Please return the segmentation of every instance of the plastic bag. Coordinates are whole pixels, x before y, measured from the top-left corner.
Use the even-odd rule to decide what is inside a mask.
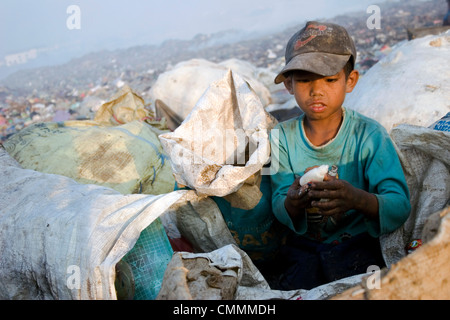
[[[229,70],[221,80],[212,83],[186,119],[174,132],[166,133],[159,136],[163,148],[171,160],[172,169],[177,183],[195,190],[201,195],[217,196],[222,197],[237,191],[246,181],[263,168],[270,158],[269,131],[276,125],[276,120],[265,111],[258,97],[243,79]]]

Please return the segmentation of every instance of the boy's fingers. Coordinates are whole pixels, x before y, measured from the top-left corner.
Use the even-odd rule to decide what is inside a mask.
[[[336,207],[338,203],[337,202],[336,200],[322,201],[316,200],[311,202],[311,206],[320,209],[321,211],[326,210],[330,210]]]
[[[292,193],[290,195],[291,198],[295,200],[299,200],[303,199],[307,197],[309,192],[304,188],[300,188],[298,189],[292,190]]]
[[[310,190],[309,193],[311,198],[314,199],[338,199],[342,197],[341,192],[336,189],[325,189],[323,190]]]
[[[296,189],[300,188],[300,184],[299,182],[300,178],[296,178],[290,187]]]
[[[318,208],[320,212],[320,214],[327,216],[336,214],[341,213],[343,211],[338,200],[331,200],[326,202],[314,201],[311,203],[312,207]]]
[[[340,189],[344,187],[346,182],[343,180],[329,180],[331,181],[317,182],[312,182],[311,185],[311,189],[324,190],[324,189],[329,190],[335,190]]]

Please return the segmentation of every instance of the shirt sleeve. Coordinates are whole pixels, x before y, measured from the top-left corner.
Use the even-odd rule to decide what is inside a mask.
[[[370,134],[365,142],[365,146],[362,150],[362,158],[365,159],[365,168],[364,172],[366,181],[368,181],[368,191],[377,197],[379,206],[379,221],[375,221],[366,219],[367,228],[371,235],[377,237],[382,234],[389,233],[400,227],[407,219],[410,213],[411,208],[409,191],[403,171],[397,152],[388,134],[385,130],[381,130],[380,134],[374,133]]]
[[[279,125],[272,130],[270,135],[271,151],[271,165],[278,169],[271,175],[272,195],[272,206],[274,215],[280,222],[288,227],[293,231],[299,234],[303,234],[307,231],[306,213],[294,223],[286,209],[284,203],[289,189],[295,179],[295,175],[290,164],[289,157],[287,150],[287,142],[286,133],[280,125]]]

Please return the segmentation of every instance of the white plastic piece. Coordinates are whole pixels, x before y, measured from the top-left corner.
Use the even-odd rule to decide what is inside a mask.
[[[316,181],[320,182],[324,180],[326,174],[327,174],[329,167],[328,165],[322,165],[313,169],[312,169],[303,175],[300,180],[300,185],[302,186],[308,183],[309,182]]]

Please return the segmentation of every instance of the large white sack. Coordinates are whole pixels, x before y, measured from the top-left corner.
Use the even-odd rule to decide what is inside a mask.
[[[399,228],[393,232],[380,237],[383,254],[386,264],[389,266],[397,262],[406,255],[405,247],[413,240],[421,238],[426,220],[434,213],[440,211],[450,204],[450,132],[434,130],[430,128],[404,124],[391,129],[390,135],[397,148],[411,197],[411,213],[406,222]]]
[[[268,89],[270,93],[271,103],[277,104],[281,104],[285,102],[291,98],[291,96],[283,84],[275,84],[274,80],[277,74],[269,69],[267,68],[257,67],[247,61],[233,58],[220,62],[219,65],[223,66],[245,77],[249,77],[253,78],[257,80]],[[264,107],[268,106],[262,100]],[[252,82],[249,84],[253,86]]]
[[[344,105],[378,121],[389,131],[395,126],[403,123],[427,127],[442,117],[450,111],[450,32],[439,35],[428,36],[410,41],[401,42],[393,49],[391,53],[376,64],[360,79],[353,92],[347,95]]]
[[[229,70],[222,79],[212,83],[183,123],[173,132],[162,134],[159,137],[164,150],[171,160],[172,170],[175,178],[178,183],[196,190],[200,195],[217,196],[222,197],[237,191],[252,175],[257,174],[270,159],[269,131],[276,125],[277,121],[265,111],[259,99],[244,80],[238,75]]]
[[[181,62],[176,65],[170,70],[160,74],[157,80],[149,92],[149,99],[153,102],[158,99],[162,101],[178,115],[184,120],[211,83],[222,78],[228,69],[225,65],[218,64],[202,59],[193,59],[187,61]],[[270,105],[271,101],[270,90],[254,77],[254,70],[245,63],[238,63],[230,61],[232,65],[232,70],[237,73],[248,82],[259,98],[264,106]]]
[[[80,184],[69,178],[60,175],[48,174],[22,168],[4,149],[0,149],[0,299],[117,299],[114,285],[115,275],[115,266],[120,259],[133,248],[142,230],[148,226],[171,205],[184,196],[188,191],[178,191],[158,196],[137,194],[123,195],[112,189],[95,185]]]

